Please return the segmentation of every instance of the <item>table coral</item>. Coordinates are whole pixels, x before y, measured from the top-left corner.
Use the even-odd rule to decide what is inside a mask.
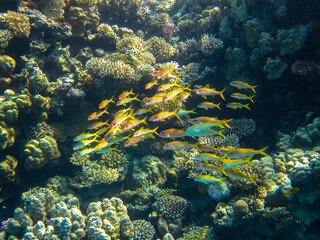
[[[48,136],[46,136],[38,140],[34,140],[36,139],[31,140],[26,144],[24,149],[24,153],[27,157],[25,162],[25,166],[28,171],[30,171],[41,168],[42,167],[51,161],[51,160],[59,158],[61,154],[60,155],[56,141],[52,138]]]
[[[22,13],[13,11],[8,11],[5,13],[0,14],[0,25],[2,24],[4,27],[10,30],[14,37],[29,37],[31,29],[30,21],[28,16]]]

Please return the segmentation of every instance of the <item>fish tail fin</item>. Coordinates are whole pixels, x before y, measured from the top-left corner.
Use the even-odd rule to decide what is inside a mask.
[[[255,95],[252,96],[248,98],[252,103],[254,103],[254,100],[252,99]]]
[[[247,104],[243,106],[249,110],[252,110],[249,108],[249,104]]]
[[[204,95],[200,95],[202,96],[202,98],[206,99],[208,98]]]
[[[131,88],[131,91],[130,89],[129,94],[135,94],[133,92],[133,88]]]
[[[196,108],[195,108],[191,110],[190,113],[197,114],[195,111]]]
[[[223,178],[218,181],[222,184],[222,185],[226,187],[226,185],[224,181],[226,181],[224,180],[228,178],[226,177]]]
[[[157,131],[156,131],[159,127],[159,126],[152,130],[152,132],[153,132],[157,135],[158,135]]]
[[[197,151],[201,152],[200,147],[199,149],[200,142],[196,142],[198,143],[194,144],[194,149],[195,147]]]
[[[140,101],[138,98],[139,94],[139,92],[134,98],[135,100]]]
[[[175,79],[173,83],[175,86],[179,86],[178,81],[179,81],[178,76],[181,74],[177,74],[176,76],[175,74]]]
[[[142,120],[142,124],[143,122],[145,125],[149,125],[147,123],[147,116]]]
[[[110,103],[116,103],[113,101],[113,97],[115,96],[112,96],[110,100],[109,99]]]
[[[226,136],[221,133],[225,131],[223,130],[222,130],[218,132],[219,136],[224,137],[222,138],[226,138]]]
[[[266,151],[268,147],[266,147],[260,150],[259,151],[260,154],[267,156],[270,156],[266,153],[264,152]]]
[[[256,181],[257,177],[257,175],[254,175],[249,178],[249,179],[254,185],[258,186]]]
[[[173,112],[173,116],[174,114],[181,122],[181,118],[178,116],[177,112],[178,114],[179,108],[178,106],[177,109]]]
[[[223,93],[226,89],[225,87],[220,93],[221,98],[225,101],[225,99],[223,95]]]
[[[230,125],[227,123],[230,122],[234,119],[227,119],[229,120],[224,120],[223,123],[223,125],[231,129]]]
[[[253,166],[255,165],[252,163],[252,160],[253,156],[251,156],[247,158],[246,157],[246,161],[248,165]]]
[[[258,85],[254,86],[251,87],[253,88],[251,88],[254,93],[256,93],[255,89]]]
[[[219,102],[216,106],[218,109],[222,110],[220,107],[221,102],[220,104]]]

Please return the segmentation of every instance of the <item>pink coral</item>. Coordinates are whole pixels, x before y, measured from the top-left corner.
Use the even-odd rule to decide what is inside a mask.
[[[163,26],[162,30],[163,34],[166,39],[170,39],[173,33],[174,32],[179,29],[178,28],[174,23],[167,23]]]

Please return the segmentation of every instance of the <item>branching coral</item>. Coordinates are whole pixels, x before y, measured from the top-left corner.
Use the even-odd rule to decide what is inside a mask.
[[[219,52],[223,47],[223,41],[214,37],[213,35],[204,34],[201,38],[201,49],[202,53],[206,56],[213,56],[218,54]]]
[[[155,57],[157,61],[161,62],[166,61],[173,57],[174,56],[178,53],[177,49],[176,49],[169,44],[162,38],[157,37],[153,37],[146,42],[146,47],[147,51],[151,52]]]
[[[133,232],[133,236],[128,239],[132,240],[141,239],[148,240],[152,240],[154,235],[155,235],[155,230],[151,223],[145,220],[141,219],[133,221],[133,225],[134,229]]]
[[[31,29],[31,27],[28,16],[22,13],[13,11],[8,11],[5,13],[0,14],[0,24],[1,24],[6,28],[11,31],[14,37],[29,37]]]

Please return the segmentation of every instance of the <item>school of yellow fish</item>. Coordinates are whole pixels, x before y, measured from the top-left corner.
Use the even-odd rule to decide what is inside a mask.
[[[116,100],[113,98],[102,101],[99,105],[99,111],[93,113],[88,117],[88,121],[95,121],[87,127],[92,132],[85,132],[74,138],[75,144],[73,149],[78,151],[78,156],[82,156],[90,154],[102,154],[113,150],[118,151],[117,145],[124,141],[123,147],[137,146],[137,144],[149,138],[153,138],[157,135],[162,138],[169,138],[174,140],[164,145],[163,149],[177,151],[183,149],[196,148],[200,153],[196,159],[204,163],[196,167],[199,171],[206,173],[197,177],[196,181],[206,183],[219,182],[225,186],[225,178],[234,179],[248,180],[256,185],[255,176],[248,176],[237,170],[237,167],[246,164],[252,165],[251,159],[254,155],[259,154],[267,155],[265,152],[266,148],[259,150],[249,149],[215,148],[211,146],[203,145],[199,145],[199,142],[193,144],[186,141],[176,141],[177,138],[191,137],[195,139],[202,136],[217,135],[224,137],[223,132],[225,128],[230,128],[229,123],[233,119],[225,120],[220,120],[214,117],[202,116],[188,120],[192,125],[184,129],[167,129],[159,133],[157,132],[158,126],[152,130],[148,128],[148,122],[160,122],[175,116],[178,120],[182,115],[196,114],[195,109],[189,110],[185,110],[163,111],[153,115],[152,109],[142,109],[134,110],[132,103],[141,100],[131,90],[121,93]],[[195,90],[179,85],[179,74],[175,74],[170,67],[154,72],[150,74],[156,79],[146,85],[145,89],[157,88],[156,94],[145,101],[145,106],[156,106],[161,103],[170,101],[181,102],[185,102],[194,93],[205,98],[218,96],[225,101],[224,93],[225,89],[218,91],[208,85]],[[257,86],[253,86],[241,81],[234,81],[229,84],[239,89],[251,89],[254,93]],[[215,103],[207,101],[199,103],[197,107],[206,109],[213,108],[221,109],[221,103]],[[226,104],[227,108],[238,109],[245,108],[250,110],[248,104],[244,104],[237,102],[231,102]],[[248,100],[253,103],[252,97],[241,93],[232,93],[230,97],[241,100]],[[126,106],[113,114],[111,114],[107,111],[109,104],[114,104],[119,107]],[[212,172],[218,172],[226,177],[217,178],[209,174]],[[108,116],[109,120],[103,121],[98,120],[104,116]],[[213,163],[218,160],[223,164],[219,167]],[[167,80],[167,83],[159,85],[159,81]],[[174,82],[168,81],[170,79],[174,79]]]

